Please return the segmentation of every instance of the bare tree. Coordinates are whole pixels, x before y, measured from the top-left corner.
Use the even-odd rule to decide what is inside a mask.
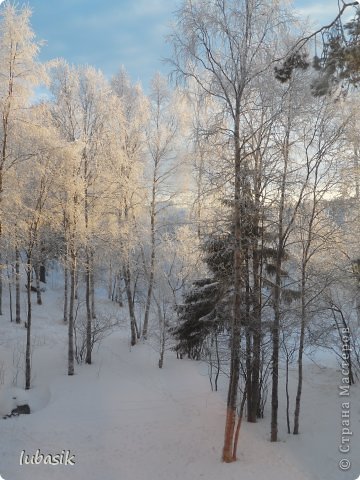
[[[112,78],[111,83],[113,91],[121,103],[122,113],[122,126],[118,133],[118,141],[119,149],[111,162],[113,174],[113,179],[115,174],[116,181],[112,181],[114,192],[113,212],[118,234],[117,243],[120,247],[119,255],[122,261],[122,266],[119,272],[124,280],[130,320],[131,345],[135,345],[141,333],[136,320],[135,304],[137,279],[140,275],[133,257],[137,255],[135,245],[139,241],[137,227],[137,216],[145,200],[142,194],[142,188],[138,188],[143,169],[142,159],[145,154],[145,124],[148,118],[148,102],[139,85],[133,85],[124,69],[120,69],[119,73]],[[121,152],[121,161],[119,161],[119,152]]]
[[[153,78],[152,85],[152,89],[150,95],[150,117],[146,132],[147,142],[150,158],[151,180],[150,209],[150,258],[149,265],[147,269],[148,285],[142,334],[143,338],[147,339],[149,318],[154,280],[156,257],[158,221],[158,216],[168,205],[173,195],[173,189],[175,188],[170,185],[176,170],[176,164],[174,161],[174,151],[176,134],[178,129],[176,116],[174,110],[171,100],[171,95],[165,79],[158,74]]]
[[[309,140],[305,140],[307,144],[305,150],[306,163],[311,171],[307,182],[307,186],[302,204],[298,210],[297,228],[299,235],[301,255],[300,266],[300,297],[301,305],[299,346],[297,364],[298,362],[298,380],[294,418],[294,426],[293,433],[298,435],[303,376],[303,359],[305,332],[308,325],[311,308],[328,286],[329,280],[325,279],[319,282],[319,276],[315,274],[311,265],[312,259],[318,255],[322,249],[329,253],[332,248],[336,248],[336,242],[333,235],[336,230],[325,214],[326,205],[324,198],[337,182],[337,170],[335,160],[339,154],[341,143],[340,141],[344,130],[344,123],[336,119],[333,105],[326,99],[314,103],[317,110],[314,116],[314,121]]]
[[[18,187],[21,194],[21,200],[18,204],[18,210],[14,215],[18,228],[20,244],[26,255],[27,299],[27,319],[26,323],[27,333],[25,364],[25,388],[30,390],[31,376],[31,338],[32,316],[32,302],[31,298],[32,288],[32,278],[34,266],[34,260],[40,247],[39,238],[41,228],[48,220],[49,208],[45,208],[49,198],[49,192],[55,176],[55,172],[59,158],[57,154],[58,148],[58,141],[47,120],[47,114],[43,107],[33,107],[29,112],[28,135],[22,138],[21,148],[31,153],[31,160],[28,160],[28,169],[24,170],[23,164],[16,170],[16,178],[19,183]]]
[[[285,19],[277,8],[277,2],[266,2],[248,0],[240,2],[219,0],[193,2],[189,1],[184,2],[178,13],[176,27],[171,39],[174,49],[172,63],[179,77],[185,80],[193,79],[202,90],[216,99],[225,122],[225,128],[221,131],[231,146],[233,163],[233,210],[235,228],[234,269],[234,302],[231,339],[231,362],[223,456],[225,462],[236,461],[236,431],[235,427],[239,377],[241,316],[241,309],[244,287],[244,237],[245,209],[244,200],[247,188],[246,175],[246,154],[244,147],[248,139],[243,129],[243,114],[250,107],[247,102],[254,80],[271,66],[271,57],[266,54],[276,46],[275,37],[283,27]]]
[[[40,83],[44,77],[44,70],[36,60],[40,45],[35,40],[35,36],[30,26],[31,10],[26,7],[19,8],[10,2],[6,2],[3,8],[2,17],[0,21],[0,109],[1,115],[0,130],[1,134],[0,147],[0,241],[3,233],[3,209],[2,205],[4,189],[6,185],[6,175],[13,166],[21,160],[27,158],[28,153],[17,149],[16,143],[24,126],[22,122],[27,114],[25,109],[32,93],[32,88]],[[2,313],[2,278],[0,274],[0,316]],[[0,250],[0,265],[2,255]]]

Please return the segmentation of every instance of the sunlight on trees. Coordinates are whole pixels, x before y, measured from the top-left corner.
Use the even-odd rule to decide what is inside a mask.
[[[279,412],[279,399],[286,398],[286,431],[300,434],[304,376],[304,355],[316,347],[331,350],[338,359],[346,342],[353,346],[347,362],[349,384],[357,383],[360,369],[360,162],[360,103],[355,91],[359,81],[359,10],[339,35],[342,13],[355,4],[345,4],[333,23],[306,37],[301,32],[306,29],[279,0],[183,0],[176,14],[172,33],[168,39],[173,51],[169,62],[176,85],[155,73],[148,94],[131,81],[124,67],[110,80],[93,67],[70,65],[60,58],[42,66],[36,59],[40,47],[30,26],[31,11],[7,1],[1,8],[0,42],[0,316],[2,312],[3,285],[8,285],[12,310],[12,288],[16,288],[16,324],[25,323],[25,388],[30,390],[32,375],[31,355],[33,315],[32,291],[36,291],[38,308],[44,301],[41,292],[49,265],[55,264],[61,269],[63,326],[67,330],[67,374],[75,375],[75,362],[93,364],[94,345],[119,325],[118,318],[125,318],[130,351],[140,342],[147,342],[158,352],[158,367],[165,370],[167,354],[208,362],[211,388],[217,390],[221,377],[229,379],[222,460],[229,463],[236,460],[242,421],[253,423],[266,416],[270,421],[270,441],[278,442],[283,420]],[[47,83],[51,95],[44,101],[31,100],[35,86]],[[312,68],[309,59],[318,34],[322,35],[322,55]],[[289,391],[289,370],[296,359],[296,393]],[[114,319],[103,312],[105,301],[115,310]],[[281,368],[285,370],[285,392],[281,392]],[[20,308],[22,295],[26,294],[26,312]],[[26,292],[21,288],[25,270]]]

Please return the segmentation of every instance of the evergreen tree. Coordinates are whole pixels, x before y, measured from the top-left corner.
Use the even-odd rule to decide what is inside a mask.
[[[231,303],[233,299],[233,235],[229,233],[221,236],[211,236],[205,241],[203,248],[205,255],[205,261],[210,272],[211,276],[193,282],[192,289],[185,295],[184,303],[178,306],[179,326],[172,331],[177,343],[174,350],[181,356],[185,354],[190,358],[200,360],[206,338],[219,330],[229,327],[228,323],[231,316]]]

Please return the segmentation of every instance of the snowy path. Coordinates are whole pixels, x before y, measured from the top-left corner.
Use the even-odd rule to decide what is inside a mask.
[[[1,425],[2,437],[10,440],[2,445],[1,472],[5,479],[52,479],[63,478],[90,479],[102,478],[115,479],[182,478],[189,472],[188,478],[194,478],[190,466],[195,463],[206,463],[207,457],[219,456],[221,436],[217,435],[217,429],[223,424],[223,406],[219,398],[209,392],[208,381],[196,372],[191,362],[181,362],[171,359],[163,371],[157,370],[153,353],[147,346],[141,345],[129,352],[126,342],[117,335],[107,341],[106,356],[96,364],[79,368],[78,374],[72,378],[63,376],[51,385],[51,400],[46,408],[31,415],[3,421]],[[25,449],[27,453],[35,453],[36,448],[40,448],[41,452],[59,452],[69,448],[76,458],[76,466],[19,466],[20,450]]]

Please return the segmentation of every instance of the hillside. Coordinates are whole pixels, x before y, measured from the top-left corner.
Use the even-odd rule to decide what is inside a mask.
[[[61,280],[53,274],[44,296],[44,306],[34,306],[33,330],[35,346],[33,356],[33,388],[27,393],[22,388],[24,373],[15,367],[16,353],[25,350],[25,328],[11,323],[6,313],[0,320],[0,362],[3,382],[0,387],[0,414],[5,415],[17,404],[29,402],[32,414],[0,420],[0,473],[5,480],[84,480],[96,480],[102,478],[109,480],[193,480],[197,479],[250,480],[266,479],[271,480],[354,480],[360,471],[359,451],[360,447],[360,389],[356,386],[351,390],[352,468],[346,473],[340,471],[337,464],[341,457],[338,448],[341,431],[338,387],[340,373],[329,357],[319,357],[316,364],[308,360],[306,364],[301,425],[302,434],[296,437],[286,434],[284,407],[280,404],[280,441],[275,444],[269,442],[269,416],[254,425],[244,423],[240,434],[238,462],[228,465],[220,462],[225,414],[225,387],[218,393],[210,391],[206,364],[187,360],[177,360],[171,352],[167,353],[163,370],[157,368],[157,354],[148,344],[139,344],[130,350],[125,308],[119,326],[113,334],[105,339],[94,356],[94,365],[76,366],[76,376],[66,376],[66,348],[67,328],[61,322]],[[38,448],[43,454],[58,454],[67,449],[75,456],[75,466],[19,465],[21,451],[33,455]],[[101,304],[104,309],[114,308],[104,299]],[[17,372],[18,389],[11,385]]]

